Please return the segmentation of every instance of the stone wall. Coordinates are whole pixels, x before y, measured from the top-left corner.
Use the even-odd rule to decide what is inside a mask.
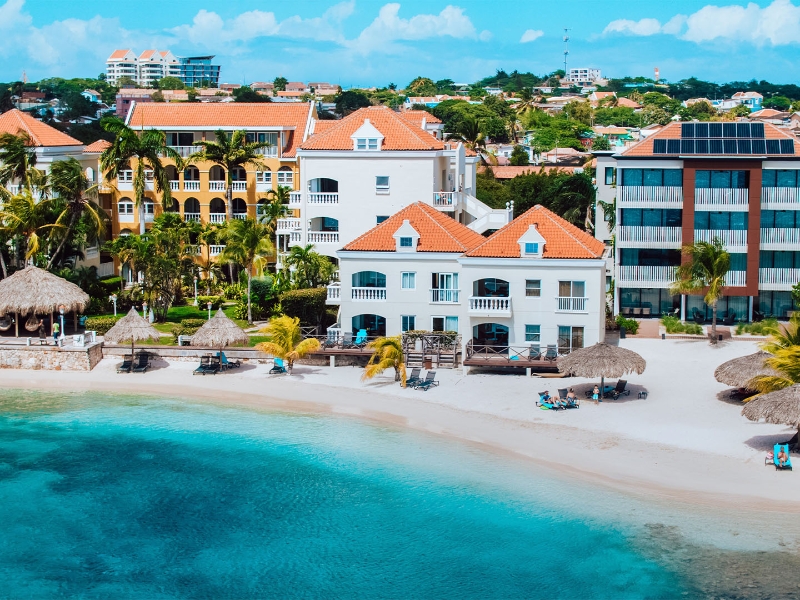
[[[0,345],[0,368],[43,370],[83,371],[90,371],[102,358],[102,346],[98,343],[94,343],[82,348],[48,346]]]

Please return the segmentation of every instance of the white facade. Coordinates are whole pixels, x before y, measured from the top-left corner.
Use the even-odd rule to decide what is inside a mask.
[[[601,79],[601,70],[592,68],[570,68],[567,76],[567,80],[572,83],[584,84],[585,83],[592,83],[597,80]]]

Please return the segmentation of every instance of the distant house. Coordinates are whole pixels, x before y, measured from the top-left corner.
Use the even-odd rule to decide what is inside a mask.
[[[288,82],[285,87],[285,91],[290,92],[299,92],[303,93],[308,91],[307,87],[304,83],[300,82]]]
[[[717,100],[712,103],[715,108],[725,112],[740,105],[746,106],[753,112],[761,110],[762,106],[763,96],[756,92],[749,91],[747,92],[736,92],[730,99]]]
[[[123,118],[127,115],[132,103],[153,102],[152,96],[156,91],[151,89],[123,88],[117,93],[115,111],[116,116]]]
[[[790,118],[791,113],[768,108],[752,112],[749,116],[749,120],[755,120],[772,123],[777,125],[781,125]]]
[[[254,91],[268,95],[273,95],[274,91],[274,84],[270,82],[254,82],[250,84],[250,88]]]
[[[100,93],[95,90],[91,89],[87,89],[82,92],[81,95],[91,102],[100,103],[102,102],[102,98]]]

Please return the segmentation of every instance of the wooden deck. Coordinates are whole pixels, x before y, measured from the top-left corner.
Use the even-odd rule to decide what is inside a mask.
[[[533,360],[529,358],[520,357],[513,359],[500,355],[489,356],[481,355],[474,355],[467,358],[463,361],[463,366],[493,368],[529,368],[534,372],[558,372],[557,361]]]

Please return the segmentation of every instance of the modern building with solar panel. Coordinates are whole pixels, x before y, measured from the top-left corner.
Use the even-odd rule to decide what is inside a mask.
[[[616,205],[614,230],[598,202],[596,214],[596,236],[614,248],[615,312],[631,316],[664,315],[679,310],[682,319],[711,318],[711,310],[700,295],[671,295],[669,288],[681,259],[681,247],[694,241],[720,239],[732,255],[724,298],[718,304],[719,318],[731,321],[751,321],[765,315],[785,319],[795,307],[790,290],[800,279],[800,142],[789,133],[768,123],[732,122],[672,123],[646,139],[619,152],[596,152],[598,201]]]

